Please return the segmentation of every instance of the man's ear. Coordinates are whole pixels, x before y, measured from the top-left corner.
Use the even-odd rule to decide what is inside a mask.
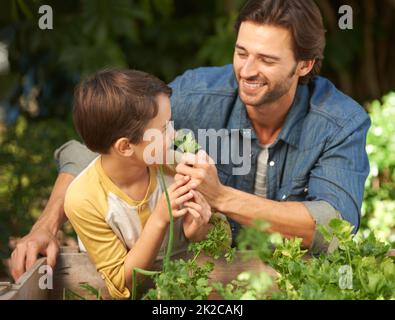
[[[305,76],[310,73],[313,68],[315,64],[315,60],[303,60],[305,61],[301,61],[299,67],[299,76],[301,77]]]
[[[125,157],[129,157],[133,155],[134,153],[134,145],[130,143],[130,142],[127,138],[123,137],[124,138],[119,138],[113,145],[113,150],[118,154],[121,156]]]

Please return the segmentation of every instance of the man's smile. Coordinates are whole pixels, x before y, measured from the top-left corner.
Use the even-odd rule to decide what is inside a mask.
[[[261,81],[251,80],[246,80],[242,79],[240,82],[242,89],[243,92],[252,94],[255,93],[263,88],[267,86],[267,83]]]

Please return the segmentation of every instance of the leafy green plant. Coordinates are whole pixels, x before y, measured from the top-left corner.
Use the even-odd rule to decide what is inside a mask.
[[[246,252],[246,258],[257,257],[264,261],[270,258],[273,252],[275,246],[281,243],[282,239],[281,235],[274,233],[270,234],[268,231],[269,227],[269,224],[263,221],[259,220],[254,222],[252,226],[248,228],[243,228],[241,229],[237,239],[238,247],[239,250]]]
[[[192,252],[194,256],[193,261],[203,252],[208,256],[218,259],[222,256],[224,256],[227,262],[231,262],[233,260],[236,249],[231,247],[231,231],[229,225],[226,220],[221,218],[219,215],[213,214],[210,220],[212,227],[209,231],[205,240],[198,242],[190,244],[188,250]]]
[[[202,147],[195,141],[192,131],[187,134],[184,133],[184,132],[180,130],[176,132],[176,136],[174,140],[174,145],[175,149],[180,151],[183,153],[195,153]]]
[[[236,280],[233,280],[229,283],[225,285],[219,282],[213,283],[213,287],[218,293],[221,296],[226,300],[263,300],[268,298],[268,293],[273,284],[273,280],[268,274],[264,272],[256,273],[246,271],[239,274]]]
[[[327,254],[322,254],[317,257],[306,257],[306,250],[301,250],[301,239],[284,239],[279,243],[276,238],[277,247],[273,249],[268,235],[259,235],[256,228],[245,229],[241,236],[243,247],[256,237],[260,237],[261,246],[257,240],[250,246],[261,259],[273,267],[279,274],[276,281],[279,290],[267,296],[265,291],[261,297],[275,299],[395,299],[395,270],[394,257],[388,257],[389,245],[377,240],[372,232],[368,237],[353,238],[352,233],[353,227],[345,220],[334,219],[329,223],[329,228],[318,227],[328,243],[336,238],[339,248]],[[257,296],[249,283],[242,285],[237,281],[220,290],[225,298],[240,298],[247,295]],[[342,286],[342,280],[346,280],[346,286]],[[245,279],[254,279],[250,276]],[[346,274],[342,273],[346,270]]]
[[[186,261],[180,258],[179,260],[171,261],[166,270],[154,276],[153,279],[155,284],[155,288],[149,290],[143,299],[156,300],[176,300],[195,299],[200,300],[207,299],[212,289],[209,285],[208,279],[209,273],[213,270],[214,266],[213,263],[207,262],[200,266],[192,259]]]
[[[207,299],[212,290],[208,278],[210,273],[214,268],[214,264],[209,261],[204,262],[203,265],[199,265],[196,260],[203,251],[208,256],[217,259],[223,256],[230,262],[232,258],[235,250],[230,247],[231,239],[231,233],[227,230],[226,225],[223,219],[215,217],[210,221],[212,227],[207,235],[206,239],[199,242],[190,244],[189,249],[193,254],[191,258],[187,260],[180,259],[175,261],[170,261],[168,267],[161,272],[153,275],[155,288],[149,290],[143,299]]]

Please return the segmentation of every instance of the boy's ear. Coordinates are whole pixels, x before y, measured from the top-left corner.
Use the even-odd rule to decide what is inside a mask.
[[[130,143],[130,142],[127,138],[123,137],[124,138],[120,138],[114,143],[113,147],[114,151],[120,155],[125,157],[129,157],[133,155],[134,153],[134,145]]]

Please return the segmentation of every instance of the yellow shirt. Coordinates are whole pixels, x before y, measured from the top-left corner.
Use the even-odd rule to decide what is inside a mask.
[[[163,192],[159,182],[159,171],[150,166],[150,181],[145,198],[141,201],[133,200],[114,184],[104,172],[101,163],[100,155],[74,180],[67,190],[64,207],[67,217],[78,235],[81,249],[86,251],[105,281],[110,294],[113,298],[130,298],[130,292],[125,284],[124,263],[127,254],[140,236],[142,229],[160,197]],[[186,250],[187,244],[182,228],[182,218],[175,221],[174,236],[174,255]],[[168,238],[167,233],[156,260],[163,259]],[[168,187],[172,182],[174,178],[166,172],[165,180]]]

